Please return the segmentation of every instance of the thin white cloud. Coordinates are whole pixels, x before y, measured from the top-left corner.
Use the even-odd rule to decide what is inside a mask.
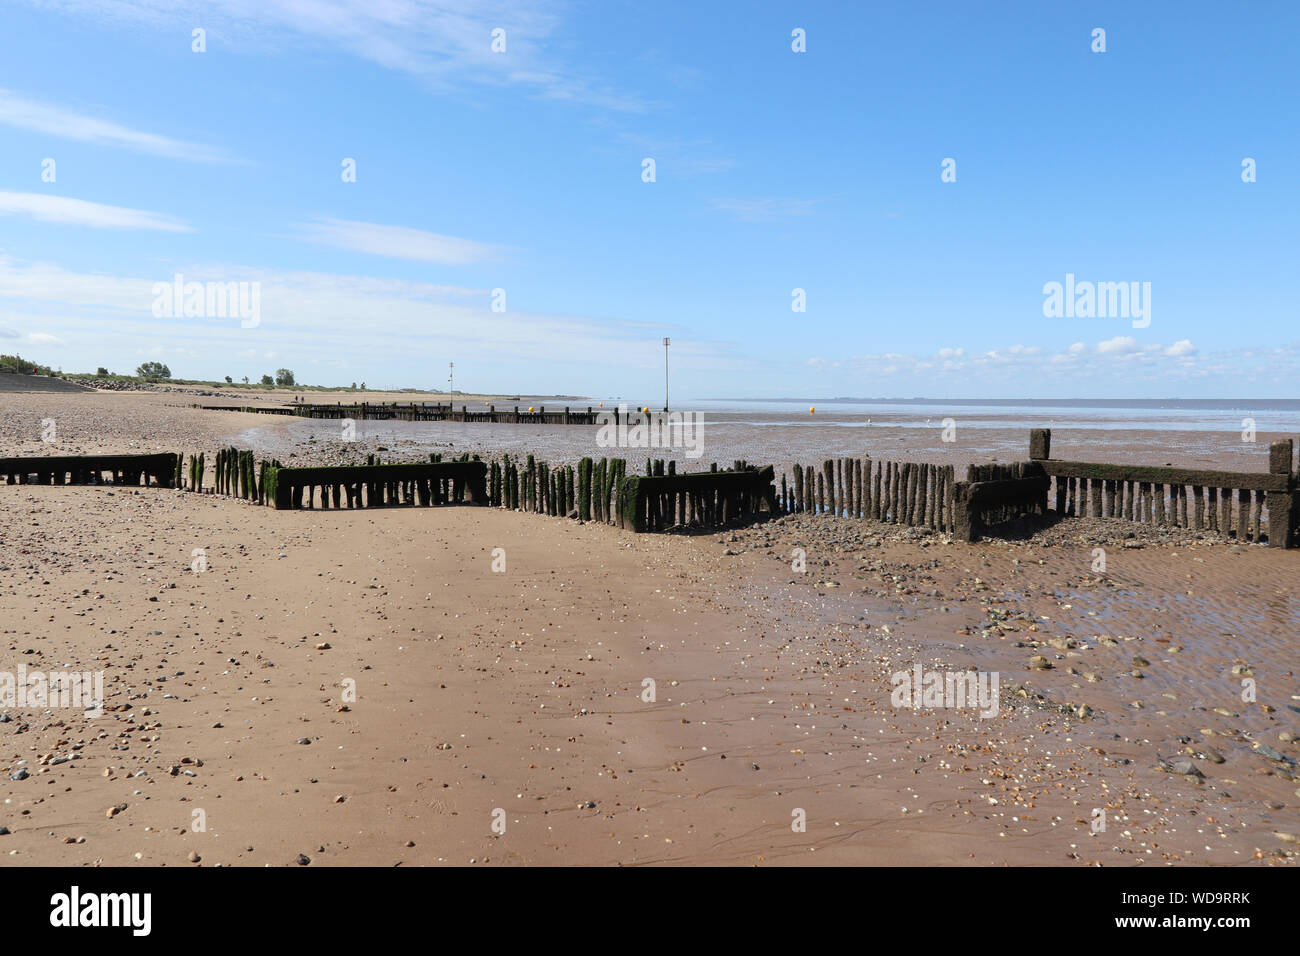
[[[24,215],[36,220],[64,225],[78,225],[104,229],[143,230],[179,233],[195,231],[182,221],[164,214],[40,193],[27,193],[0,191],[0,215]]]
[[[197,8],[170,0],[28,0],[42,9],[54,8],[82,19],[93,17],[113,23],[127,22],[164,31],[184,30],[184,40],[195,25],[206,29],[209,54],[222,49],[277,54],[288,45],[316,44],[419,78],[434,88],[512,86],[529,89],[541,98],[577,101],[613,110],[640,111],[647,105],[641,99],[616,90],[563,59],[556,50],[568,41],[563,32],[562,15],[570,5],[564,0],[240,0],[207,0]],[[494,52],[492,30],[505,30],[505,52]]]
[[[1124,355],[1136,352],[1139,348],[1137,340],[1130,336],[1117,336],[1098,344],[1097,349],[1098,353],[1105,355]]]
[[[80,273],[49,264],[17,261],[0,255],[0,328],[58,336],[66,343],[33,358],[71,368],[126,364],[130,346],[189,350],[199,357],[186,367],[228,365],[220,374],[250,375],[269,352],[293,363],[346,361],[351,368],[377,368],[445,361],[449,354],[467,362],[569,363],[605,370],[611,367],[657,369],[663,358],[659,338],[675,327],[602,317],[545,314],[513,308],[504,313],[492,313],[490,291],[363,275],[273,271],[218,264],[174,263],[156,275],[126,276]],[[172,281],[178,271],[186,282],[260,282],[260,324],[245,329],[236,317],[157,318],[152,313],[155,283]],[[729,344],[697,339],[676,353],[692,364],[727,365]],[[385,334],[375,335],[375,321],[382,317]]]
[[[902,354],[895,352],[862,355],[830,361],[819,357],[807,360],[807,366],[819,369],[842,369],[867,376],[892,376],[902,388],[901,378],[910,377],[919,384],[933,384],[936,369],[960,374],[967,383],[982,382],[984,387],[995,387],[1018,375],[1032,375],[1042,371],[1046,362],[1055,375],[1066,375],[1070,380],[1127,381],[1140,372],[1150,380],[1183,381],[1231,370],[1252,380],[1260,379],[1264,372],[1249,367],[1246,351],[1221,352],[1205,355],[1188,338],[1169,345],[1153,344],[1140,345],[1133,337],[1119,336],[1090,347],[1079,341],[1054,352],[1038,346],[1014,345],[967,355],[961,348],[943,347],[931,354]],[[1291,343],[1273,350],[1265,369],[1270,375],[1280,369],[1296,369],[1300,355],[1300,343]]]
[[[112,146],[169,158],[208,163],[228,163],[239,161],[222,149],[176,140],[168,137],[136,130],[102,119],[74,112],[52,104],[27,99],[9,90],[0,89],[0,124],[76,141]]]
[[[299,224],[299,237],[307,241],[342,249],[374,255],[448,265],[465,265],[494,260],[500,257],[502,249],[489,244],[405,227],[355,221],[324,218],[312,223]]]
[[[710,207],[716,210],[728,213],[738,220],[749,222],[771,221],[788,217],[809,215],[817,201],[779,198],[757,198],[753,199],[710,199]]]

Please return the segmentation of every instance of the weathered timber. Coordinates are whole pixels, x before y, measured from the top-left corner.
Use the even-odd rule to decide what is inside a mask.
[[[617,487],[616,514],[619,527],[638,532],[667,530],[673,514],[662,505],[671,495],[691,495],[702,501],[702,507],[691,509],[693,522],[702,525],[721,523],[766,511],[775,516],[780,511],[773,483],[774,472],[771,466],[766,468],[656,476],[634,476],[622,478]]]
[[[269,467],[263,484],[267,502],[277,509],[300,507],[302,502],[314,502],[314,486],[339,483],[364,485],[367,490],[366,500],[362,502],[358,493],[353,506],[371,507],[396,502],[396,494],[389,496],[387,489],[410,481],[447,481],[453,484],[452,503],[460,503],[462,493],[473,504],[487,504],[486,464],[481,461],[296,468]]]
[[[1269,491],[1287,490],[1289,477],[1285,475],[1260,472],[1232,472],[1152,466],[1122,465],[1049,459],[1036,462],[1049,476],[1067,478],[1078,477],[1110,479],[1126,482],[1156,482],[1213,486],[1217,487]]]
[[[35,474],[46,476],[42,484],[76,484],[101,483],[105,472],[123,480],[113,483],[125,483],[128,478],[132,484],[148,483],[151,478],[158,487],[173,487],[179,467],[176,453],[156,453],[143,455],[127,455],[12,457],[0,458],[0,477],[5,478],[8,484],[26,484],[28,476]]]

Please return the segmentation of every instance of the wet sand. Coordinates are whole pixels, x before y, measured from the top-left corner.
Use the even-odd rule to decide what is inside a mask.
[[[109,712],[91,719],[63,710],[12,710],[0,727],[1,861],[13,865],[198,865],[397,864],[1294,864],[1300,820],[1300,683],[1295,676],[1298,554],[1197,536],[1145,541],[1130,523],[1067,520],[1022,542],[953,543],[944,537],[843,519],[798,517],[710,535],[632,535],[604,526],[477,508],[285,512],[162,489],[0,487],[0,669],[103,669]],[[290,426],[323,424],[191,410],[178,395],[0,397],[5,454],[55,452],[39,441],[39,420],[55,408],[60,452],[212,449],[252,427],[315,461],[358,450],[295,440]],[[919,663],[927,669],[998,671],[1002,698],[996,717],[966,709],[893,707],[890,675]],[[1096,546],[1107,549],[1107,572],[1092,571]],[[1257,701],[1241,701],[1245,677],[1256,681]],[[506,570],[492,571],[493,548],[505,549]],[[806,552],[806,570],[792,569],[795,547]],[[203,548],[206,571],[193,572],[194,549]]]

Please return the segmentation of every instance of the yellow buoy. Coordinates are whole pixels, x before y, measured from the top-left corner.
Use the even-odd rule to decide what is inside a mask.
[[[810,415],[815,413],[815,407],[810,407],[809,411]]]
[[[528,410],[530,413],[534,412],[534,407],[532,406],[530,406]]]
[[[643,413],[648,414],[649,412],[648,406],[643,408]]]

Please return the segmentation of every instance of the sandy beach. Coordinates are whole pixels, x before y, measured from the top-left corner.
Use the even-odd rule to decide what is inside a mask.
[[[160,488],[0,486],[0,614],[4,671],[103,670],[106,712],[96,718],[55,708],[8,708],[0,725],[4,800],[0,860],[11,865],[278,865],[795,864],[1294,865],[1300,822],[1300,683],[1295,674],[1297,552],[1235,543],[1208,532],[1146,531],[1127,522],[1069,518],[1022,541],[955,542],[944,535],[828,516],[795,515],[719,533],[636,535],[608,526],[479,507],[285,511]],[[232,443],[324,462],[346,452],[294,429],[327,424],[194,409],[183,394],[123,393],[0,396],[1,455],[55,453],[39,440],[42,417],[58,422],[58,453],[207,450]],[[894,674],[922,670],[997,672],[997,712],[893,705]],[[527,440],[492,426],[446,426],[457,453]],[[1117,435],[1115,448],[1149,448],[1159,435]],[[1092,570],[1096,547],[1108,552],[1106,572]],[[361,452],[394,439],[362,435]],[[710,448],[707,460],[729,460],[732,447]]]

